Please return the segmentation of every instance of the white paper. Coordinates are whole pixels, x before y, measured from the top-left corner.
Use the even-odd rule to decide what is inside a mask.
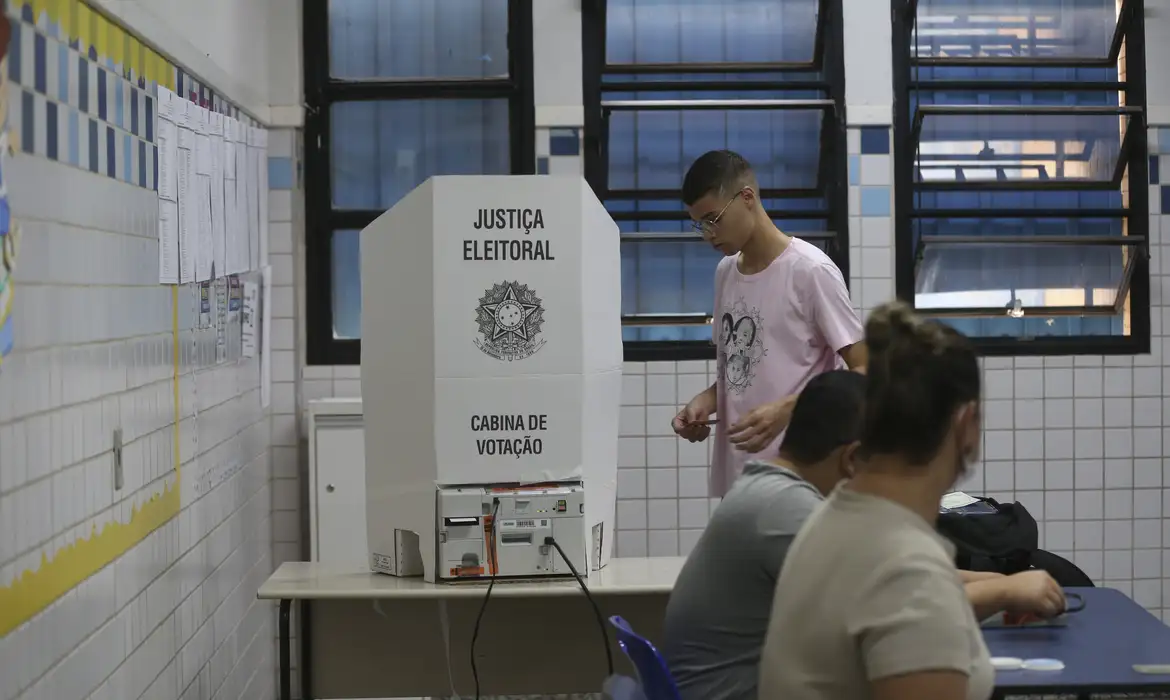
[[[180,129],[191,129],[192,113],[197,107],[195,104],[179,96],[175,96],[171,101],[173,116],[173,120]]]
[[[178,217],[177,204],[167,200],[159,199],[159,284],[179,284],[179,258]]]
[[[157,127],[158,165],[158,193],[160,198],[173,202],[177,202],[176,152],[178,147],[177,140],[177,129],[174,122],[160,116]]]
[[[248,192],[248,175],[249,171],[247,154],[248,150],[245,138],[241,138],[236,144],[235,148],[236,180],[236,207],[234,224],[236,231],[238,249],[237,268],[234,273],[244,273],[252,269],[250,234],[249,220],[250,202]],[[237,136],[242,137],[246,136],[242,130],[237,130]]]
[[[222,115],[214,115],[219,118],[218,123],[213,118],[211,146],[212,170],[210,184],[211,215],[212,223],[213,276],[217,278],[226,275],[226,248],[227,244],[226,235],[227,228],[225,224],[224,175],[223,165],[224,157],[224,144],[222,134]]]
[[[224,151],[222,165],[224,181],[223,189],[224,195],[225,261],[225,274],[234,274],[238,272],[239,258],[238,230],[236,224],[236,207],[235,148],[235,121],[229,118],[224,121]]]
[[[259,150],[258,210],[259,232],[259,263],[261,267],[269,265],[269,219],[268,204],[269,182],[267,135],[266,129],[258,129],[257,135]]]
[[[231,118],[225,118],[224,125],[224,132],[225,140],[231,143],[232,152],[234,155],[234,145],[238,138],[238,122]],[[234,156],[225,160],[225,177],[232,180],[236,180],[236,165]]]
[[[157,88],[156,107],[159,118],[174,121],[174,103],[179,97],[174,93],[160,84]]]
[[[211,189],[211,177],[207,175],[197,175],[195,181],[196,186],[194,192],[197,198],[195,204],[197,208],[198,224],[196,264],[197,268],[197,281],[204,282],[212,279],[214,256],[214,239],[212,229]]]
[[[261,279],[262,283],[261,296],[261,331],[260,335],[261,377],[261,401],[263,409],[269,407],[271,399],[271,386],[272,382],[271,369],[271,343],[272,289],[272,271],[270,266],[264,266],[262,270]]]
[[[192,207],[191,182],[192,165],[191,160],[191,151],[180,147],[177,152],[177,168],[178,186],[177,191],[179,270],[179,283],[187,284],[195,280],[195,240],[192,232],[197,226],[197,211]],[[182,135],[190,132],[180,129],[180,145],[183,141]]]
[[[196,135],[195,145],[196,147],[196,174],[210,176],[212,172],[211,137],[206,134],[200,133]]]
[[[953,492],[944,495],[941,500],[941,507],[945,509],[952,509],[964,507],[977,502],[977,499],[963,492]]]
[[[198,328],[201,330],[213,327],[212,300],[213,293],[211,282],[202,282],[199,286],[199,303],[200,303]]]
[[[216,364],[220,364],[226,361],[227,353],[228,309],[228,278],[224,276],[219,278],[213,283],[214,289],[214,320],[216,327]]]
[[[243,286],[242,323],[242,331],[241,340],[243,357],[250,358],[256,356],[257,336],[257,313],[259,309],[258,299],[259,287],[255,281],[244,281]]]
[[[249,126],[246,131],[248,144],[246,165],[247,169],[247,223],[250,270],[255,270],[261,268],[261,262],[259,252],[259,205],[258,201],[259,165],[259,152],[255,145],[255,129]]]

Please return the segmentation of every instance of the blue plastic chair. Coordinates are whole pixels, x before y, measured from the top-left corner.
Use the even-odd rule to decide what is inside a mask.
[[[646,700],[681,700],[681,696],[664,659],[654,645],[642,636],[638,635],[622,617],[616,615],[609,618],[609,622],[615,629],[618,642],[622,650],[634,665]]]

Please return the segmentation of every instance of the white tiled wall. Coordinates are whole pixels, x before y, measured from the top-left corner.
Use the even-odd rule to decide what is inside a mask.
[[[68,47],[58,25],[17,2],[7,4],[16,22],[12,41],[21,63],[11,69],[7,108],[17,151],[2,172],[22,239],[15,274],[15,348],[0,367],[0,623],[20,622],[14,629],[0,628],[0,700],[265,700],[274,696],[273,606],[255,600],[256,590],[272,570],[271,423],[260,402],[260,360],[242,358],[239,326],[228,332],[226,358],[216,360],[216,329],[200,327],[199,293],[191,285],[174,290],[158,284],[157,195],[153,186],[153,83],[145,89],[111,61],[82,63],[84,74],[95,76],[92,101],[78,103],[78,49]],[[78,579],[93,574],[45,607],[34,604],[35,594]],[[122,430],[122,485],[115,484],[114,431]],[[224,106],[188,76],[181,91]],[[288,197],[274,196],[273,215],[288,222]],[[142,514],[155,509],[169,517],[158,527]],[[83,134],[108,136],[102,149]],[[45,82],[45,44],[51,67]]]
[[[301,404],[300,368],[304,366],[304,326],[300,309],[304,308],[304,231],[300,132],[292,129],[269,130],[270,182],[278,182],[270,176],[276,167],[272,161],[287,160],[291,173],[286,186],[273,187],[269,199],[269,259],[273,272],[272,335],[272,394],[271,415],[273,558],[274,567],[286,562],[308,559],[306,540],[302,539],[306,479],[302,479],[304,459],[296,408]],[[293,664],[295,674],[297,653],[294,645]],[[293,687],[299,689],[298,680],[294,674]],[[272,632],[275,644],[277,630],[274,625]],[[295,637],[296,620],[291,627]]]
[[[33,155],[17,155],[5,173],[23,241],[17,272],[16,348],[0,372],[0,586],[111,521],[129,522],[131,510],[174,482],[174,425],[171,289],[157,284],[156,193]],[[258,361],[233,360],[215,365],[215,332],[197,331],[196,290],[185,286],[179,292],[181,512],[111,564],[0,641],[0,699],[269,698],[273,685],[272,614],[268,605],[255,601],[255,591],[272,569],[267,418],[260,405]],[[112,432],[123,429],[125,485],[116,491],[113,483]]]

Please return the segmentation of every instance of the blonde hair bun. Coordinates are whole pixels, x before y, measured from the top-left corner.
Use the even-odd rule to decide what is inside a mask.
[[[892,301],[881,305],[872,311],[867,321],[865,329],[867,347],[871,356],[882,356],[886,362],[905,353],[915,354],[943,352],[950,343],[945,328],[936,322],[922,318],[907,304],[901,301]]]

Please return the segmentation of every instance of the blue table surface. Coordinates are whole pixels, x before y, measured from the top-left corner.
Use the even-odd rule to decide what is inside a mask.
[[[1170,664],[1170,628],[1121,592],[1106,588],[1068,588],[1084,598],[1084,610],[1067,615],[1068,625],[1063,627],[991,628],[983,630],[986,643],[992,657],[1051,658],[1064,662],[1065,670],[1058,672],[1014,671],[996,671],[996,687],[1017,690],[1042,690],[1054,688],[1109,687],[1124,693],[1125,689],[1155,686],[1170,687],[1170,674],[1158,675],[1142,674],[1133,670],[1133,664]]]

